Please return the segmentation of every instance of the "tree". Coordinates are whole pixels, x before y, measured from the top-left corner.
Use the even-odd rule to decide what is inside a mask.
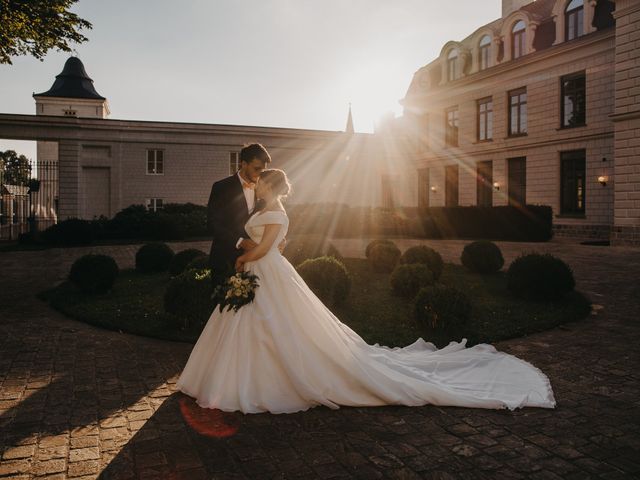
[[[0,183],[25,186],[29,185],[29,180],[31,177],[32,166],[28,158],[23,155],[19,155],[13,150],[8,150],[4,151],[0,151]]]
[[[46,53],[53,48],[67,52],[72,51],[69,42],[80,43],[89,40],[78,31],[84,28],[92,29],[92,24],[67,10],[78,0],[0,0],[0,64],[12,64],[11,56],[31,55],[42,61]]]

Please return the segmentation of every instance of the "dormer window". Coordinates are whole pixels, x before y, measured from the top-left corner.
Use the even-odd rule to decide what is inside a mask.
[[[566,6],[565,17],[565,33],[566,41],[572,40],[584,34],[584,4],[583,0],[573,0]]]
[[[491,37],[488,35],[484,35],[481,39],[479,43],[479,69],[483,70],[491,66]]]
[[[526,51],[525,47],[526,43],[526,26],[524,21],[520,20],[513,26],[512,31],[512,59],[517,59],[524,55]]]
[[[447,81],[454,81],[457,77],[457,70],[458,52],[454,49],[449,52],[447,59]]]

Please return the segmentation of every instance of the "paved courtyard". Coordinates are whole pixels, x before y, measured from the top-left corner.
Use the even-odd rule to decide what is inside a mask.
[[[175,383],[192,346],[186,344],[166,342],[103,330],[65,318],[34,297],[37,292],[63,279],[74,259],[87,252],[110,253],[122,268],[132,267],[136,245],[0,253],[0,478],[23,479],[39,478],[170,479],[249,479],[330,478],[535,479],[640,478],[640,287],[640,248],[585,246],[564,243],[530,244],[499,242],[508,263],[522,250],[552,252],[567,261],[574,270],[579,288],[590,296],[596,308],[589,318],[529,337],[496,343],[496,347],[533,363],[549,375],[557,401],[557,409],[488,410],[429,406],[419,407],[315,408],[302,413],[246,415],[199,409],[189,398],[175,391]],[[441,252],[445,260],[458,262],[464,241],[423,241]],[[362,255],[365,241],[340,240],[335,243],[344,255]],[[208,250],[209,242],[171,245],[177,250],[192,247]],[[418,241],[398,241],[402,248]]]

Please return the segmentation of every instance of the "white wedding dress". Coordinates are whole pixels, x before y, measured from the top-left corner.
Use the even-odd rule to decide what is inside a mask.
[[[277,248],[287,231],[289,220],[284,212],[270,211],[251,216],[245,228],[252,239],[259,244],[265,224],[282,224],[281,230],[270,251],[258,261],[245,263],[245,269],[259,276],[259,285],[253,302],[242,307],[239,311],[215,309],[197,342],[177,383],[178,389],[195,398],[199,406],[224,411],[291,413],[322,405],[336,410],[339,406],[426,405],[458,406],[496,409],[526,407],[555,408],[555,400],[549,380],[541,371],[527,362],[497,350],[490,344],[479,344],[466,349],[466,338],[440,349],[420,338],[405,348],[367,344],[358,334],[342,322],[320,301]]]

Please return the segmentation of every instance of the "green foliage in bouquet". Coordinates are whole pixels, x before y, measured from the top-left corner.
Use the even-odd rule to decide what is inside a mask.
[[[255,297],[255,292],[259,285],[258,280],[258,276],[245,271],[237,273],[215,288],[212,298],[222,311],[226,308],[230,310],[232,309],[237,312],[241,307],[253,301]]]

